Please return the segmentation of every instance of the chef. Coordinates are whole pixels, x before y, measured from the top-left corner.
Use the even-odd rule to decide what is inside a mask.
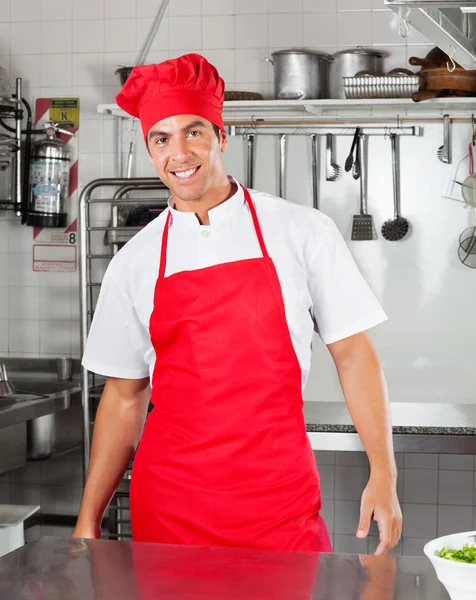
[[[200,55],[188,54],[159,64],[135,67],[117,98],[118,105],[140,121],[151,162],[171,194],[167,210],[137,234],[111,261],[104,278],[83,359],[85,369],[108,377],[96,417],[87,482],[74,537],[99,538],[101,519],[127,467],[134,455],[130,494],[132,534],[135,541],[208,546],[222,546],[301,551],[331,551],[330,539],[321,514],[321,492],[314,456],[304,427],[302,391],[309,373],[313,333],[316,329],[334,360],[348,407],[370,459],[370,477],[362,497],[358,538],[367,536],[372,518],[378,522],[381,540],[376,553],[383,554],[396,545],[401,535],[401,514],[396,492],[396,477],[387,394],[381,366],[366,330],[387,319],[356,266],[334,223],[319,211],[243,187],[225,172],[223,157],[228,145],[222,115],[224,84],[216,69]],[[153,406],[144,427],[150,399]]]

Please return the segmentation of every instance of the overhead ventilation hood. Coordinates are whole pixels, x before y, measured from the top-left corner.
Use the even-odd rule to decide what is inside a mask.
[[[385,0],[385,4],[400,16],[402,20],[401,31],[404,35],[405,29],[404,21],[410,24],[429,39],[433,43],[464,68],[472,70],[476,69],[476,1],[458,0]]]

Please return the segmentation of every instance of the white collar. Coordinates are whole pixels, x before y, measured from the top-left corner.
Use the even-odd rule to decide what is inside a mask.
[[[230,182],[235,183],[237,188],[234,194],[224,202],[209,211],[208,214],[211,226],[215,226],[232,219],[243,205],[245,201],[243,189],[240,184],[234,178],[229,177]],[[181,225],[194,228],[201,226],[194,212],[189,212],[179,211],[174,208],[174,201],[170,197],[168,201],[169,210],[172,215],[172,224]]]

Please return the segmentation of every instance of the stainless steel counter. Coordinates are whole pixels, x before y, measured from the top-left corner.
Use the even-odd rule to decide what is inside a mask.
[[[105,541],[87,541],[57,538],[44,538],[0,559],[0,600],[33,600],[43,599],[80,600],[168,600],[344,600],[448,600],[448,595],[437,579],[430,562],[426,558],[366,556],[263,551],[240,549],[205,548]]]
[[[465,404],[421,403],[391,403],[394,445],[396,452],[412,452],[476,454],[476,405]],[[345,402],[304,402],[304,413],[308,435],[314,450],[349,451],[363,451],[363,446],[353,424]]]

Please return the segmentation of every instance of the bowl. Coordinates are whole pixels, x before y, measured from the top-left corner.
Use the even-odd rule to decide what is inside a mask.
[[[474,600],[476,597],[476,564],[463,563],[441,558],[436,554],[444,547],[459,550],[467,543],[476,545],[476,531],[449,535],[438,538],[427,543],[424,547],[424,552],[431,562],[434,568],[439,581],[443,584],[452,600]]]

